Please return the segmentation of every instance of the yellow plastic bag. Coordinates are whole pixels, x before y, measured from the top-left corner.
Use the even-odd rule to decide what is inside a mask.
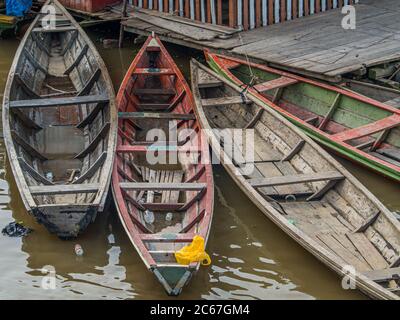
[[[193,239],[190,245],[184,247],[175,253],[175,257],[178,263],[184,265],[188,265],[193,262],[201,262],[202,265],[210,265],[211,261],[210,256],[205,252],[204,239],[203,237],[196,235]]]

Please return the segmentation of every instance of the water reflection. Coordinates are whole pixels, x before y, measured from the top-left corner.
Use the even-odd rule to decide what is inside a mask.
[[[31,299],[164,299],[168,298],[154,277],[146,268],[125,234],[112,205],[88,229],[77,241],[62,241],[50,234],[31,217],[26,214],[8,164],[4,161],[5,149],[0,139],[0,228],[13,220],[20,221],[35,231],[24,239],[0,236],[2,252],[0,256],[0,298]],[[234,184],[222,167],[216,166],[215,171],[216,196],[215,203],[215,213],[208,248],[213,264],[209,267],[202,267],[181,296],[175,299],[329,299],[335,298],[350,299],[364,298],[359,292],[342,290],[338,278],[282,232],[261,213]],[[91,33],[108,67],[116,90],[139,47],[128,42],[124,49],[102,49],[98,39],[107,36],[95,30]],[[345,162],[348,167],[391,209],[400,209],[399,186],[378,176]],[[3,90],[12,57],[18,45],[18,41],[2,41],[0,48],[0,94]],[[195,53],[172,46],[168,46],[179,66],[188,74],[189,58]],[[56,274],[56,290],[44,290],[41,285],[44,278],[42,268],[47,265],[54,266]],[[77,257],[74,252],[75,243],[80,243],[84,251],[84,257]]]

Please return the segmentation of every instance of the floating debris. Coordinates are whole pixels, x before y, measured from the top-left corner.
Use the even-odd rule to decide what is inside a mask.
[[[20,223],[16,222],[12,222],[2,229],[2,234],[11,237],[23,237],[27,235],[34,230],[31,229],[26,227],[25,227]]]
[[[77,256],[81,257],[82,255],[83,257],[84,252],[82,246],[80,244],[76,244],[74,249]]]

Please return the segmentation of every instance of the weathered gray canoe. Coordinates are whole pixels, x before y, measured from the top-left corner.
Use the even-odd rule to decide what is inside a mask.
[[[38,15],[25,35],[18,49],[9,74],[4,94],[3,109],[3,130],[5,142],[12,170],[24,204],[27,210],[52,233],[64,238],[75,237],[87,227],[103,209],[109,187],[116,141],[117,122],[116,118],[115,97],[111,81],[104,63],[90,40],[79,25],[57,0],[46,2],[56,9],[56,29],[43,29],[42,19],[46,19],[46,15]]]
[[[290,122],[270,108],[262,108],[262,102],[255,97],[242,98],[239,93],[244,90],[197,62],[192,61],[191,68],[192,84],[198,118],[204,129],[254,129],[254,170],[243,174],[243,167],[250,162],[232,161],[222,163],[233,179],[262,212],[308,251],[341,276],[347,275],[355,280],[355,286],[371,297],[381,299],[398,299],[400,291],[397,274],[400,274],[400,224],[388,209],[342,166]],[[205,130],[212,147],[217,154],[220,148],[227,158],[231,159],[226,148],[226,141],[221,145],[218,139],[221,131]]]

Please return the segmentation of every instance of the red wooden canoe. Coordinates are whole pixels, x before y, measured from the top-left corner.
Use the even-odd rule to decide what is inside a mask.
[[[302,129],[307,134],[318,142],[328,147],[335,152],[347,158],[386,176],[400,182],[400,110],[380,102],[361,95],[354,92],[285,72],[262,65],[216,54],[205,52],[208,62],[213,69],[263,101],[266,107],[275,109]]]
[[[200,128],[193,110],[193,97],[189,87],[180,71],[158,38],[154,36],[150,36],[132,63],[125,77],[118,93],[117,100],[119,111],[119,131],[115,163],[113,173],[113,193],[121,221],[131,241],[148,269],[152,271],[170,295],[178,295],[200,265],[197,261],[186,266],[177,264],[174,253],[184,246],[190,244],[195,235],[201,235],[207,241],[212,220],[214,196],[212,170],[207,142],[197,134]],[[153,142],[158,138],[157,145]],[[185,158],[190,153],[191,158]],[[174,127],[177,132],[173,133]]]

